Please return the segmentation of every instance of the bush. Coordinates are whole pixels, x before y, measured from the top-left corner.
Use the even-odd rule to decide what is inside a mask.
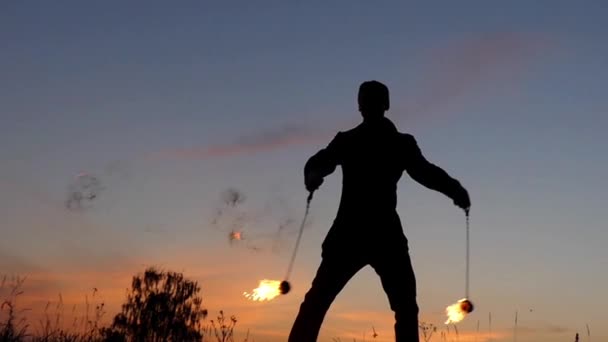
[[[160,271],[154,268],[147,268],[144,273],[133,277],[131,288],[127,295],[127,299],[120,313],[116,315],[110,328],[102,329],[102,333],[106,341],[150,342],[155,341],[203,341],[203,329],[200,321],[207,316],[207,310],[202,308],[202,299],[200,295],[200,288],[197,283],[187,279],[180,273]]]

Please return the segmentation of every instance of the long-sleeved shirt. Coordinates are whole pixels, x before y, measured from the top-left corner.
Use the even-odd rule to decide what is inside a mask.
[[[397,201],[397,184],[404,170],[415,180],[426,187],[440,192],[453,199],[463,189],[459,182],[448,175],[444,170],[428,161],[423,155],[414,137],[409,134],[400,133],[389,119],[383,118],[374,122],[364,122],[350,130],[338,133],[326,148],[321,150],[309,159],[305,166],[305,174],[314,173],[318,176],[324,177],[332,173],[338,165],[342,167],[343,175],[343,184],[340,204],[336,221],[361,222],[370,222],[395,212]]]

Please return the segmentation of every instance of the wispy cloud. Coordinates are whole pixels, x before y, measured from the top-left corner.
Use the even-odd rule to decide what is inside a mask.
[[[409,118],[422,116],[452,102],[463,95],[477,91],[495,76],[499,75],[512,77],[524,69],[518,68],[531,60],[539,49],[547,46],[547,42],[536,36],[516,33],[497,32],[453,42],[431,52],[429,58],[430,62],[417,86],[419,90],[404,108],[391,112],[392,116],[398,119],[405,116]],[[226,143],[190,148],[167,149],[150,154],[148,158],[191,159],[205,159],[271,151],[289,147],[327,141],[339,129],[344,129],[349,122],[345,120],[341,125],[324,125],[325,129],[319,129],[319,125],[313,125],[301,122],[253,131]],[[393,93],[393,97],[399,96]]]
[[[259,131],[255,131],[240,137],[229,143],[199,147],[175,149],[166,149],[146,156],[151,159],[203,159],[232,156],[274,150],[291,146],[302,145],[324,140],[332,135],[327,132],[315,130],[311,126],[303,124],[290,124],[283,126]]]
[[[550,44],[546,37],[531,34],[506,32],[489,33],[464,40],[458,40],[434,50],[430,53],[430,60],[429,67],[423,74],[424,79],[417,81],[417,88],[421,90],[415,94],[406,107],[403,114],[410,116],[417,116],[429,113],[455,101],[457,98],[483,90],[483,86],[493,82],[500,82],[521,74],[525,70],[524,66],[533,60],[540,50],[546,50]]]

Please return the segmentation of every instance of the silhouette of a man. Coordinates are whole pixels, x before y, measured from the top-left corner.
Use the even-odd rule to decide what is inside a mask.
[[[338,133],[328,146],[310,158],[304,168],[305,184],[308,191],[315,191],[320,187],[325,176],[331,174],[339,164],[343,172],[343,184],[341,200],[336,218],[322,246],[322,261],[311,287],[305,297],[289,337],[289,342],[311,342],[316,341],[324,317],[334,299],[352,277],[366,265],[371,265],[379,276],[395,316],[395,333],[397,342],[418,342],[418,308],[416,298],[416,281],[409,254],[408,241],[403,232],[400,220],[396,210],[398,182],[404,170],[415,180],[426,187],[441,192],[453,200],[455,205],[467,211],[470,206],[469,194],[462,185],[440,168],[426,160],[412,135],[400,133],[392,122],[383,115],[390,108],[388,88],[380,82],[369,81],[361,84],[358,95],[359,110],[363,117],[363,122],[351,130]]]

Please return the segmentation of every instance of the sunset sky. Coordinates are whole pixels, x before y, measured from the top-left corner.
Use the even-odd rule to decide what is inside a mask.
[[[117,312],[133,275],[152,265],[180,272],[200,283],[205,307],[214,315],[221,309],[238,317],[238,337],[242,340],[248,328],[257,341],[284,341],[319,264],[322,242],[336,214],[341,181],[340,169],[329,178],[315,196],[292,279],[293,292],[267,303],[253,303],[241,296],[264,278],[283,278],[307,198],[303,182],[303,164],[338,132],[359,123],[355,94],[361,81],[376,79],[390,86],[392,107],[387,114],[403,132],[414,134],[427,158],[461,181],[471,194],[471,297],[477,310],[458,326],[462,342],[473,341],[478,323],[477,341],[512,341],[515,311],[519,317],[517,339],[521,342],[571,341],[578,331],[587,342],[587,323],[594,341],[608,340],[606,322],[607,292],[608,114],[608,3],[601,1],[485,1],[304,1],[211,2],[199,1],[1,1],[0,10],[0,274],[28,276],[19,302],[35,320],[49,300],[84,309],[85,298],[107,303],[107,319]],[[465,217],[449,200],[404,176],[399,185],[399,208],[417,277],[420,320],[443,327],[445,306],[464,296]],[[323,327],[320,341],[364,339],[370,340],[373,326],[379,335],[376,341],[392,341],[393,318],[379,281],[371,268],[365,268],[350,282],[332,306]],[[68,186],[81,171],[97,176],[103,188],[87,209],[72,211],[65,208]],[[225,190],[232,187],[247,196],[243,203],[214,222]],[[246,214],[241,224],[245,240],[230,244],[227,237],[237,215]]]

